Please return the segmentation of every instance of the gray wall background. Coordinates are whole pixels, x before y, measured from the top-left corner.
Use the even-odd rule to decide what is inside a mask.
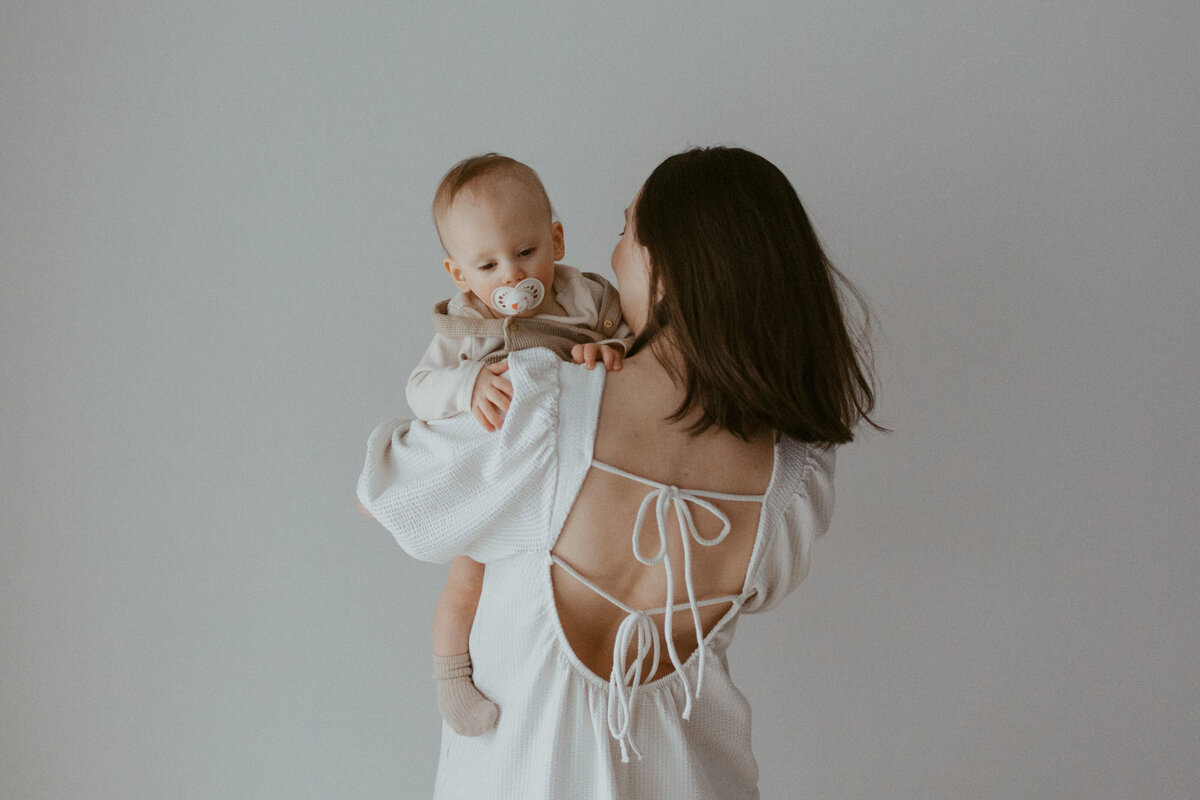
[[[1197,535],[1200,253],[1200,8],[1193,2],[789,3],[728,4],[184,3],[6,3],[0,13],[0,320],[0,492],[0,797],[26,799],[427,797],[439,733],[429,670],[431,616],[443,569],[409,561],[381,528],[355,515],[352,493],[369,430],[405,409],[402,385],[429,336],[427,308],[451,291],[427,209],[439,175],[461,156],[498,149],[538,168],[567,230],[567,263],[606,272],[624,207],[659,160],[692,144],[740,144],[773,159],[793,180],[837,264],[867,292],[876,313],[882,420],[895,435],[866,435],[841,453],[836,523],[815,551],[813,574],[784,611],[743,621],[731,666],[752,701],[765,798],[1191,798],[1200,784],[1200,546]]]

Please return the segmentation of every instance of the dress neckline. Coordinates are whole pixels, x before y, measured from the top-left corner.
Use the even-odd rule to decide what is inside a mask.
[[[686,488],[660,482],[619,468],[595,458],[591,460],[591,466],[612,474],[627,478],[659,490],[672,489],[693,496],[739,502],[765,502],[775,478],[777,455],[776,449],[779,443],[773,444],[771,477],[765,492],[760,494],[729,493]]]
[[[592,458],[591,467],[652,487],[639,506],[632,534],[632,552],[637,561],[647,566],[662,564],[666,577],[666,605],[655,609],[634,609],[586,577],[555,553],[549,552],[549,559],[581,583],[620,609],[626,615],[618,630],[614,647],[608,694],[608,723],[610,734],[620,745],[622,761],[628,763],[630,750],[640,759],[642,755],[633,739],[632,732],[636,698],[645,676],[657,673],[663,648],[675,670],[671,673],[682,685],[685,701],[681,717],[689,720],[694,702],[700,699],[705,672],[707,637],[702,627],[699,610],[703,606],[731,603],[731,608],[707,635],[712,635],[726,620],[736,615],[746,599],[746,591],[763,528],[768,496],[775,483],[779,443],[777,439],[773,445],[772,477],[765,493],[756,495],[686,489],[646,478]],[[731,522],[728,516],[713,504],[713,500],[760,503],[764,506],[759,515],[754,547],[741,594],[703,599],[697,597],[691,569],[691,546],[712,547],[721,544],[731,531]],[[694,688],[675,647],[672,631],[674,612],[690,610],[697,643],[698,664]],[[683,551],[683,569],[688,601],[680,604],[674,603],[673,570],[668,550],[667,518],[673,510],[677,522]],[[702,537],[694,521],[691,506],[713,515],[723,523],[722,532],[711,538]],[[652,506],[658,534],[658,550],[652,555],[643,554],[640,539],[647,513]],[[664,614],[664,630],[661,637],[650,616]],[[633,664],[627,662],[627,652],[636,643]],[[651,656],[649,669],[642,663]]]

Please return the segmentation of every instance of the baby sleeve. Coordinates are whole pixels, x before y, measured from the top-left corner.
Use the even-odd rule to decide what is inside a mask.
[[[471,358],[470,345],[463,340],[435,334],[423,357],[410,375],[406,385],[406,399],[415,416],[425,420],[440,419],[469,411],[476,378],[483,367],[483,362]]]
[[[832,518],[834,499],[834,474],[836,447],[804,443],[785,438],[780,444],[779,493],[769,496],[764,512],[770,516],[762,541],[757,545],[749,573],[749,587],[753,592],[743,609],[749,613],[763,611],[775,606],[801,583],[809,569],[811,545],[828,530]]]
[[[557,477],[558,359],[548,350],[536,349],[513,354],[507,374],[514,386],[514,398],[500,431],[488,433],[469,414],[432,421],[396,420],[379,425],[369,437],[366,460],[356,488],[359,501],[396,539],[405,552],[420,560],[444,562],[459,554],[484,562],[545,547],[554,507]]]

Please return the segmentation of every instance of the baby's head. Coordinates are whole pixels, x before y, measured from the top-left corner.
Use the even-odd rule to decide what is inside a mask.
[[[458,289],[473,294],[490,309],[499,310],[492,298],[497,288],[514,286],[525,278],[537,278],[549,295],[553,283],[555,262],[563,257],[565,251],[562,224],[556,220],[546,192],[535,171],[521,162],[493,153],[464,159],[447,172],[437,190],[432,207],[435,226],[446,254],[444,265]],[[532,316],[545,307],[545,303],[519,312],[517,316]]]

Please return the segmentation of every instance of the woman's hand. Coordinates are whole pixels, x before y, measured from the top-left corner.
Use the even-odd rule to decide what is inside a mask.
[[[621,369],[625,353],[624,348],[605,343],[576,344],[572,349],[572,358],[574,363],[586,365],[587,369],[593,369],[599,359],[608,371],[617,371]]]
[[[512,382],[500,376],[508,369],[507,360],[483,366],[478,374],[472,393],[471,412],[487,431],[492,432],[500,428],[513,396]]]

